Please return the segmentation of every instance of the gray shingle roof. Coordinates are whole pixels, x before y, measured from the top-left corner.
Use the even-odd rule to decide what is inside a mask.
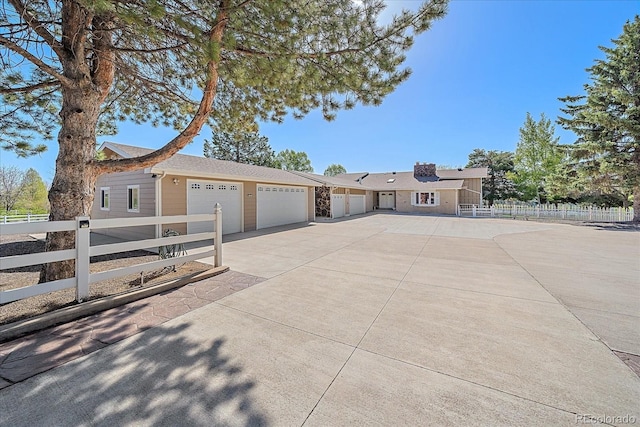
[[[462,187],[463,180],[426,181],[422,182],[418,180],[414,177],[413,172],[397,172],[395,173],[390,172],[386,173],[375,173],[367,175],[362,181],[364,186],[378,190],[419,190],[452,189],[458,189]],[[343,174],[336,177],[342,179],[347,175],[352,175],[346,178],[362,177],[362,174]]]
[[[150,168],[150,172],[155,173],[165,172],[175,174],[189,175],[199,177],[213,177],[260,182],[286,184],[310,186],[316,186],[317,182],[310,179],[284,170],[209,158],[182,154],[176,154],[170,158]],[[151,149],[107,142],[103,145],[108,148],[114,148],[116,153],[137,157],[155,151]]]
[[[303,172],[291,171],[291,172],[299,175],[306,178],[313,180],[318,183],[326,186],[343,187],[353,189],[375,190],[371,188],[356,180],[349,179],[341,177],[337,177],[327,176],[316,174],[307,173]]]
[[[367,173],[368,172],[340,174],[334,177],[251,165],[190,155],[178,154],[150,168],[150,172],[155,173],[163,172],[201,177],[209,177],[233,179],[260,182],[310,186],[327,185],[331,186],[372,190],[421,190],[454,189],[462,188],[464,178],[482,178],[487,177],[488,168],[467,168],[460,170],[437,170],[437,174],[440,180],[430,179],[419,180],[414,177],[413,171],[409,172]],[[109,142],[102,145],[111,149],[117,153],[126,157],[136,157],[151,153],[152,149]]]
[[[419,179],[415,178],[413,171],[403,172],[369,173],[365,172],[340,174],[335,177],[339,179],[357,181],[360,177],[362,184],[366,187],[378,190],[403,190],[436,189],[454,189],[461,188],[464,179],[473,178],[486,178],[488,173],[488,168],[466,168],[461,170],[453,169],[441,169],[437,170],[437,177],[427,177]]]

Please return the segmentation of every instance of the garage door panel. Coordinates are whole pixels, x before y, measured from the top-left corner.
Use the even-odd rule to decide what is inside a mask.
[[[364,195],[350,195],[349,200],[350,214],[353,215],[362,214],[366,212],[366,201]]]
[[[307,188],[303,187],[281,186],[277,185],[257,184],[257,229],[307,221],[308,193]]]
[[[332,210],[333,218],[339,218],[345,216],[345,195],[341,194],[334,194],[331,196],[332,206]]]
[[[216,203],[220,203],[222,211],[222,222],[223,234],[227,234],[236,233],[242,231],[242,184],[226,182],[191,180],[187,181],[187,214],[207,214],[214,213]],[[198,222],[194,223],[189,223],[187,229],[189,234],[204,232],[214,231],[214,226],[213,222]]]

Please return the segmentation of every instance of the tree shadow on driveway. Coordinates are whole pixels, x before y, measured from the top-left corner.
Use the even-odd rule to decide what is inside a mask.
[[[268,425],[268,419],[256,409],[250,393],[255,384],[223,350],[226,339],[222,336],[201,341],[188,337],[189,323],[183,323],[176,325],[157,327],[32,378],[0,390],[0,424],[13,426],[56,425],[233,425],[251,426]],[[56,352],[65,350],[57,346],[51,346],[48,357],[55,357]]]

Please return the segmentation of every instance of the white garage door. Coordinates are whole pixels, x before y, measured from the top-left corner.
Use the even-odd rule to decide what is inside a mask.
[[[187,180],[187,214],[207,214],[214,213],[216,202],[221,204],[223,220],[222,222],[223,234],[228,234],[242,231],[242,183],[237,183],[197,180]],[[214,231],[213,222],[196,222],[194,223],[188,223],[187,232],[190,234],[204,232]]]
[[[331,197],[331,203],[333,218],[339,218],[345,216],[345,195],[341,194],[333,194]]]
[[[308,204],[308,189],[304,187],[283,186],[277,185],[257,184],[257,229],[308,221],[308,216],[307,212]]]
[[[350,215],[362,214],[366,212],[365,195],[350,195],[349,197]]]

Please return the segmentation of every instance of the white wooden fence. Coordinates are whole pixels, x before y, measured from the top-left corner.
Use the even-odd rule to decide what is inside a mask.
[[[19,215],[2,215],[2,224],[15,223],[49,221],[49,214],[23,214]]]
[[[533,206],[525,205],[495,204],[490,207],[486,206],[470,205],[459,205],[458,210],[458,216],[489,217],[510,217],[539,218],[584,221],[609,222],[618,222],[631,221],[633,218],[633,208],[623,208],[619,207],[603,208],[595,207],[591,206],[587,207],[576,205],[562,204],[564,205],[539,205]]]
[[[0,224],[0,236],[15,234],[27,234],[66,231],[75,231],[76,239],[75,249],[71,249],[5,257],[0,258],[0,270],[9,269],[75,259],[75,277],[37,284],[0,292],[0,305],[33,296],[69,288],[76,288],[76,299],[79,303],[89,298],[89,285],[100,281],[170,266],[209,257],[214,257],[214,266],[222,266],[222,212],[218,203],[214,214],[132,218],[94,219],[87,217],[78,217],[74,220],[49,222]],[[179,256],[90,274],[90,257],[95,256],[199,241],[213,239],[214,243],[210,250],[189,255]],[[215,232],[208,232],[92,246],[90,244],[90,232],[94,230],[149,225],[196,222],[214,221]]]

